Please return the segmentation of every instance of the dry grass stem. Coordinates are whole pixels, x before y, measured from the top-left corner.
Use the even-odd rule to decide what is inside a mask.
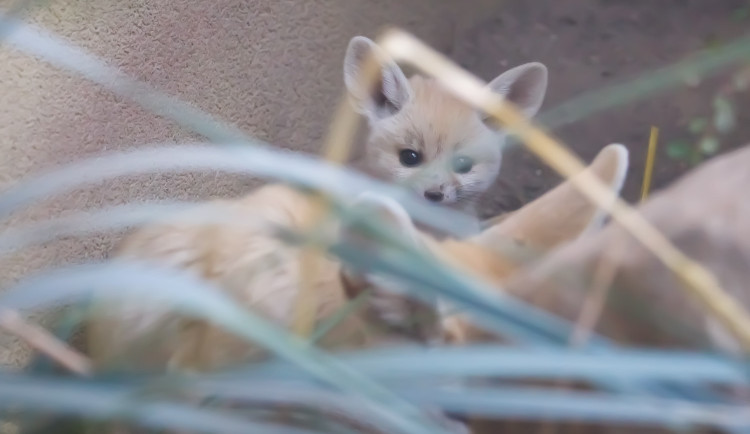
[[[656,126],[651,126],[647,156],[641,193],[641,202],[644,202],[648,196],[650,190],[651,182],[654,166],[659,130]]]
[[[91,361],[68,346],[51,334],[42,328],[24,321],[18,313],[12,310],[2,309],[0,312],[0,327],[22,339],[35,349],[46,355],[73,373],[83,376],[90,376],[93,371]]]

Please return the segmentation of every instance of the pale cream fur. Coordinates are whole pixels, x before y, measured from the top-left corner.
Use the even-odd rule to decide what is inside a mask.
[[[566,319],[575,320],[580,314],[582,304],[590,298],[597,270],[612,269],[609,296],[602,308],[593,331],[626,345],[717,350],[736,355],[742,352],[739,343],[691,293],[681,279],[621,225],[611,224],[593,236],[578,240],[548,256],[535,267],[507,282],[506,289],[515,295]],[[704,267],[716,277],[720,286],[744,308],[750,307],[750,294],[748,290],[750,253],[750,203],[747,199],[747,188],[750,183],[750,146],[744,146],[703,163],[670,185],[653,194],[637,211],[689,258]]]
[[[345,81],[355,108],[368,119],[369,132],[361,164],[365,170],[384,180],[409,186],[417,195],[429,198],[429,193],[440,193],[440,199],[430,199],[440,204],[472,212],[478,198],[489,188],[499,173],[505,134],[488,122],[482,114],[456,98],[435,80],[418,75],[407,78],[399,67],[393,62],[369,39],[355,36],[350,42],[344,64]],[[529,117],[534,116],[542,104],[547,87],[547,69],[542,63],[528,63],[502,73],[488,84],[489,88],[517,105]],[[361,80],[362,66],[368,55],[374,55],[381,67],[375,90],[365,87]],[[398,154],[404,150],[412,150],[420,155],[420,163],[413,166],[403,165]],[[459,158],[470,159],[473,163],[470,170],[465,173],[455,170],[454,162]]]
[[[310,211],[311,203],[308,197],[286,186],[273,184],[258,189],[242,199],[210,202],[204,208],[228,216],[248,216],[247,222],[240,219],[202,224],[182,223],[147,226],[127,237],[115,254],[117,258],[151,261],[160,265],[187,269],[215,284],[242,305],[281,325],[287,326],[291,318],[292,303],[299,287],[299,249],[280,241],[275,235],[275,225],[299,230]],[[115,311],[107,310],[88,326],[89,350],[93,358],[103,366],[115,361],[126,364],[124,356],[138,340],[150,335],[160,340],[148,343],[148,357],[129,361],[141,367],[163,368],[168,362],[173,368],[197,370],[212,369],[260,355],[258,349],[216,327],[200,322],[186,321],[164,311],[134,303],[128,306],[118,305]],[[318,303],[317,316],[324,319],[347,300],[338,278],[339,265],[328,258],[323,258],[315,285]],[[358,317],[353,316],[329,336],[329,340],[337,340],[342,346],[369,344],[368,332]]]
[[[286,327],[291,322],[292,304],[299,287],[299,249],[277,240],[275,226],[298,230],[311,212],[311,198],[283,185],[267,185],[240,199],[211,202],[202,207],[222,214],[247,216],[245,220],[217,223],[180,223],[146,226],[128,237],[117,252],[116,258],[137,259],[190,270],[212,282],[241,305]],[[518,211],[514,215],[472,239],[438,241],[415,228],[404,211],[392,202],[364,197],[353,206],[372,206],[383,217],[382,221],[401,233],[402,237],[451,264],[477,275],[499,288],[520,264],[505,254],[500,247],[507,240],[540,250],[547,250],[574,238],[587,229],[600,213],[567,182]],[[259,349],[205,322],[189,320],[164,310],[133,302],[127,305],[120,304],[93,319],[88,328],[90,355],[101,368],[116,361],[132,367],[162,369],[169,365],[176,369],[209,370],[241,362],[263,354]],[[379,286],[386,282],[346,270],[334,259],[324,258],[315,285],[318,303],[317,318],[324,319],[364,288],[375,288],[374,301],[367,314],[355,314],[335,328],[321,344],[330,348],[371,346],[397,340],[405,336],[381,333],[366,324],[373,316],[397,322],[414,311],[407,299],[396,296]],[[589,168],[607,183],[619,191],[627,164],[627,151],[621,145],[612,145],[603,150]],[[447,336],[458,341],[472,340],[481,333],[462,319],[446,320]],[[147,343],[148,350],[136,356],[129,353],[142,338],[157,339]],[[418,336],[428,340],[431,331],[419,331]],[[443,333],[439,323],[434,323],[437,333]]]

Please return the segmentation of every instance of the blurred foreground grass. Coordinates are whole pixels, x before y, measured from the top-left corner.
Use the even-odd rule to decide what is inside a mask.
[[[22,312],[62,305],[81,306],[91,294],[147,298],[155,293],[191,315],[206,318],[266,348],[276,357],[227,372],[186,376],[157,373],[67,375],[42,355],[24,372],[0,372],[0,432],[63,432],[65,426],[80,430],[78,423],[132,425],[158,432],[266,432],[270,433],[377,432],[431,433],[440,431],[421,410],[435,407],[451,413],[537,421],[588,421],[609,425],[648,426],[672,429],[714,426],[730,430],[750,431],[750,416],[743,401],[734,401],[716,391],[716,386],[748,387],[747,367],[743,362],[709,354],[620,348],[596,335],[576,350],[567,347],[574,325],[513,299],[486,296],[482,284],[418,255],[377,258],[343,245],[332,251],[346,260],[368,263],[384,272],[422,283],[423,290],[449,299],[471,315],[482,317],[491,328],[524,344],[518,347],[477,346],[433,349],[405,348],[330,354],[240,308],[206,284],[183,275],[123,264],[87,264],[50,271],[5,288],[0,297],[0,308]],[[130,77],[100,59],[48,33],[7,15],[0,17],[0,33],[5,44],[87,78],[205,137],[208,142],[119,153],[84,161],[24,180],[0,195],[0,218],[52,195],[121,175],[200,170],[231,172],[279,180],[307,188],[326,198],[321,210],[341,214],[346,199],[363,190],[376,190],[400,200],[415,220],[461,237],[467,233],[468,220],[454,213],[440,212],[410,200],[402,188],[384,185],[320,159],[283,152],[243,134],[240,130]],[[750,39],[745,38],[613,87],[592,92],[542,115],[541,122],[549,127],[571,122],[597,111],[635,100],[747,60],[750,55]],[[60,237],[114,230],[167,217],[188,203],[129,205],[11,229],[0,235],[0,249],[6,254]],[[350,141],[352,114],[344,109],[332,131],[327,155],[337,162],[344,161]],[[572,380],[592,385],[591,391],[566,391],[513,384],[510,380]],[[65,342],[81,317],[73,311],[55,332]],[[505,380],[479,387],[468,381],[481,378]],[[461,93],[461,75],[447,76]],[[743,327],[742,318],[725,318],[737,328]],[[569,176],[579,166],[563,168]],[[358,306],[348,305],[342,315]]]

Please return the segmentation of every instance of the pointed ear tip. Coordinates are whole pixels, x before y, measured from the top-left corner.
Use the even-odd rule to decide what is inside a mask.
[[[546,65],[541,62],[536,61],[532,62],[529,62],[519,66],[521,68],[526,72],[532,72],[540,75],[546,80],[548,76],[548,69]]]
[[[533,67],[537,70],[540,77],[540,81],[544,84],[542,84],[545,88],[545,92],[549,79],[549,73],[548,68],[544,64],[539,62],[535,62]]]
[[[603,168],[606,167],[613,167],[610,165],[614,165],[613,171],[611,174],[614,188],[619,191],[622,187],[629,167],[629,150],[623,145],[618,143],[614,143],[606,146],[600,151],[591,166],[598,165]],[[602,163],[597,164],[597,160]]]
[[[533,90],[534,98],[539,100],[538,102],[540,107],[546,93],[549,80],[549,72],[546,65],[540,62],[530,62],[519,65],[504,72],[496,77],[489,83],[489,87],[496,90],[502,89],[506,90],[510,87],[520,84],[525,88]]]
[[[547,66],[543,63],[538,61],[534,61],[527,64],[530,67],[532,67],[541,71],[543,71],[546,73],[548,70]]]
[[[373,41],[371,39],[361,35],[358,35],[351,38],[352,43],[353,42],[357,41],[361,42],[370,43]]]
[[[344,56],[343,67],[345,85],[350,92],[356,91],[358,86],[357,82],[363,57],[366,56],[367,51],[370,50],[374,47],[374,42],[363,36],[354,36],[349,42]]]
[[[623,161],[627,163],[629,159],[629,150],[623,144],[617,143],[613,143],[604,147],[601,152],[602,154],[607,153],[612,153],[614,158],[618,160]]]
[[[348,50],[352,50],[356,49],[358,50],[362,49],[369,48],[375,45],[373,41],[367,37],[361,36],[356,36],[351,38],[348,44]]]

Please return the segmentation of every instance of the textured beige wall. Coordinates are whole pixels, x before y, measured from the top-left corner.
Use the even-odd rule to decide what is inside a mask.
[[[441,50],[449,50],[455,30],[480,10],[476,4],[450,0],[108,0],[58,0],[30,11],[25,20],[43,27],[105,59],[134,76],[240,127],[245,132],[280,146],[316,153],[342,88],[341,63],[347,40],[358,33],[373,37],[383,24],[401,25]],[[0,151],[3,157],[0,172],[0,188],[7,188],[21,177],[51,165],[108,150],[124,149],[159,142],[177,142],[199,138],[86,80],[1,45],[0,50]],[[14,224],[34,218],[62,215],[70,210],[161,198],[194,199],[237,194],[252,186],[252,180],[214,174],[127,178],[67,195],[15,217]],[[21,276],[49,265],[99,259],[111,247],[113,236],[99,236],[82,239],[69,239],[0,259],[5,289]],[[0,336],[0,364],[20,364],[25,356],[8,336]]]

